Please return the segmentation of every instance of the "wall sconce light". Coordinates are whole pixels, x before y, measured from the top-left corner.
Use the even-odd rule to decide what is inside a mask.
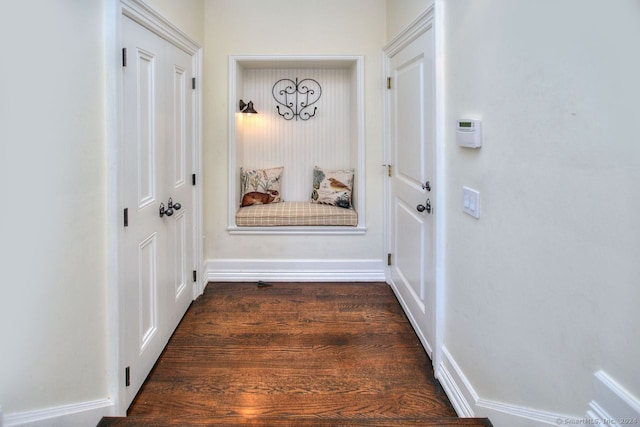
[[[239,108],[242,113],[249,114],[258,114],[258,113],[254,108],[253,103],[254,102],[250,101],[246,104],[243,100],[239,100]]]

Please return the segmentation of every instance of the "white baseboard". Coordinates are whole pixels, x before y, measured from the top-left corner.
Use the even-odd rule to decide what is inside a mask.
[[[609,423],[609,425],[635,425],[640,424],[640,402],[603,371],[597,371],[594,375],[594,398],[589,404],[590,409],[587,412],[586,419],[599,420],[603,424]]]
[[[95,426],[103,416],[110,416],[113,412],[113,401],[109,399],[101,399],[87,402],[50,408],[40,410],[4,415],[4,425],[0,416],[0,426],[8,427],[15,426],[44,427],[78,427]]]
[[[441,366],[435,368],[437,377],[443,387],[457,414],[461,417],[472,417],[476,416],[472,407],[479,399],[475,391],[464,375],[459,367],[448,351],[443,345],[442,352],[442,362]]]
[[[436,368],[436,375],[452,404],[457,414],[461,417],[488,417],[495,427],[533,427],[553,425],[562,425],[565,420],[572,420],[578,417],[548,412],[489,400],[481,399],[444,345],[442,351],[442,364]]]
[[[284,281],[321,282],[325,281],[338,282],[350,282],[385,281],[384,266],[382,259],[323,260],[318,259],[286,260],[220,259],[218,260],[207,260],[205,274],[207,281],[214,282],[228,281],[232,282],[255,281],[259,280],[272,281]]]

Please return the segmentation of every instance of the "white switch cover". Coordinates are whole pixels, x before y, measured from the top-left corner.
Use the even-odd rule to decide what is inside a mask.
[[[480,218],[480,212],[479,208],[480,200],[480,194],[478,191],[471,189],[467,187],[463,187],[463,194],[462,198],[463,212],[476,218]]]

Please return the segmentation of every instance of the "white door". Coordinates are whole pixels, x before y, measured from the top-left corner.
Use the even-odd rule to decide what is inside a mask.
[[[127,223],[124,233],[124,283],[122,287],[125,295],[125,352],[128,369],[127,406],[131,403],[192,300],[191,273],[194,269],[193,226],[193,193],[191,185],[193,139],[191,89],[191,56],[127,18],[123,18],[123,39],[126,50],[126,64],[123,68],[123,152],[124,166],[123,181],[124,207],[127,211]],[[168,211],[170,198],[174,204],[171,214],[160,215],[161,205]]]
[[[192,184],[194,137],[193,115],[192,58],[189,54],[166,42],[166,67],[170,74],[167,80],[168,107],[165,128],[167,153],[167,160],[165,172],[166,186],[169,196],[174,204],[178,202],[180,209],[175,209],[172,218],[166,217],[166,222],[170,227],[169,265],[171,266],[172,294],[169,303],[172,307],[173,320],[171,324],[171,333],[176,328],[193,298],[193,289],[192,285],[195,280],[192,275],[195,268],[195,227],[195,213],[194,204],[195,196]]]
[[[431,357],[434,341],[435,278],[434,269],[434,201],[437,188],[434,178],[434,58],[433,29],[429,29],[414,41],[391,57],[389,63],[391,72],[390,115],[390,163],[392,167],[390,182],[390,247],[391,255],[390,280],[427,351]]]

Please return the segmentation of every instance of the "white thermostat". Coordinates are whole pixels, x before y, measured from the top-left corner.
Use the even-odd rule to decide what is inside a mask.
[[[475,119],[460,119],[456,121],[456,143],[458,146],[472,148],[477,148],[481,147],[482,141],[482,131],[481,120]]]

